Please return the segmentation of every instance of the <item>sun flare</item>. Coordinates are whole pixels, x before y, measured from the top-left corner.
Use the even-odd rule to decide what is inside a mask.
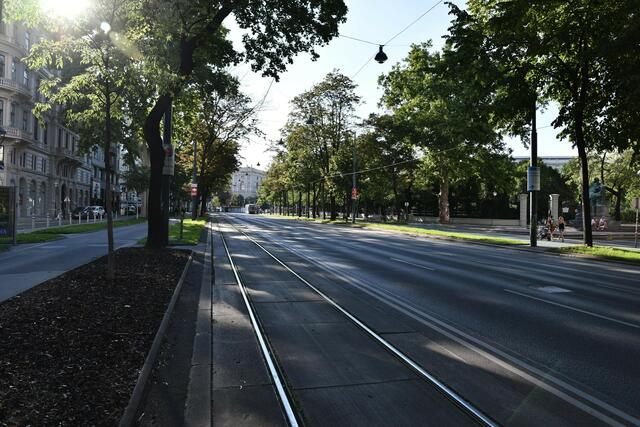
[[[91,0],[40,0],[41,7],[44,13],[60,18],[73,19],[75,18],[88,9]]]

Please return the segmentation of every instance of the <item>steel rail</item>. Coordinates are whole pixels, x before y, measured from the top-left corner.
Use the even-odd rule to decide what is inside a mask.
[[[274,359],[264,337],[264,334],[257,320],[256,316],[248,298],[248,296],[230,252],[223,233],[218,223],[218,230],[233,272],[249,314],[250,319],[256,336],[258,340],[263,356],[267,364],[270,373],[276,387],[277,392],[289,423],[293,427],[298,427],[299,424],[283,382],[274,362]]]
[[[408,356],[370,328],[347,310],[324,293],[293,270],[286,264],[268,250],[245,232],[237,228],[234,224],[227,220],[227,223],[261,249],[289,272],[319,295],[363,330],[370,336],[411,368],[430,384],[442,393],[454,403],[466,412],[471,418],[485,426],[493,427],[497,427],[498,424],[445,384],[423,368]]]

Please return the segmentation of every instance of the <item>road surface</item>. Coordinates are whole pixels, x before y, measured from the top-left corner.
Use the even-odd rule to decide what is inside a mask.
[[[80,266],[106,254],[107,248],[107,234],[106,229],[95,232],[65,235],[63,239],[44,243],[19,245],[6,252],[0,253],[0,302],[12,297],[23,291],[43,282],[64,272]],[[135,245],[138,241],[146,236],[147,228],[146,223],[114,228],[115,249]]]
[[[640,425],[640,312],[640,269],[626,265],[593,261],[483,245],[447,241],[247,215],[239,214],[224,216],[238,228],[225,234],[255,306],[268,301],[267,295],[285,296],[283,286],[299,286],[291,278],[282,283],[281,271],[268,264],[269,260],[241,231],[257,241],[403,353],[499,424],[522,425]],[[318,374],[302,370],[300,358],[309,357],[302,343],[310,332],[282,324],[291,313],[258,309],[283,370],[300,402],[322,395],[327,399],[330,381],[348,380],[349,365],[356,359],[337,359],[336,373],[328,372],[329,380],[312,383]],[[375,361],[362,359],[362,366],[371,366],[372,384],[382,375],[387,382],[405,380],[405,373],[376,371],[380,358]],[[314,342],[321,355],[355,338],[346,333],[332,337],[330,346]],[[297,316],[311,318],[326,315],[301,304]],[[421,412],[415,401],[407,400],[406,413],[410,421],[412,411]],[[396,394],[408,396],[412,393],[395,382]],[[333,414],[319,411],[315,404],[315,415],[326,421]],[[397,400],[387,409],[397,408]]]

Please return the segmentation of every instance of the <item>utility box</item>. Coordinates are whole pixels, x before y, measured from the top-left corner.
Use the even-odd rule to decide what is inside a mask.
[[[16,243],[17,232],[16,221],[16,187],[12,187],[0,186],[0,243]]]

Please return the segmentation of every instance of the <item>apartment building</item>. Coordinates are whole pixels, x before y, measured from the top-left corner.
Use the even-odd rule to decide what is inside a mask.
[[[39,89],[41,79],[49,77],[47,69],[35,72],[29,70],[23,62],[33,44],[41,37],[36,30],[26,28],[21,24],[0,22],[0,186],[13,186],[17,188],[17,217],[56,215],[59,211],[65,215],[77,206],[89,205],[90,201],[91,187],[94,173],[89,155],[80,155],[78,135],[56,121],[55,117],[59,107],[54,108],[48,118],[41,122],[33,115],[33,108],[41,96]]]
[[[263,171],[252,167],[241,167],[240,169],[232,174],[231,185],[231,193],[237,195],[242,195],[244,199],[255,199],[258,195],[258,190],[262,182],[265,178],[267,174]]]

